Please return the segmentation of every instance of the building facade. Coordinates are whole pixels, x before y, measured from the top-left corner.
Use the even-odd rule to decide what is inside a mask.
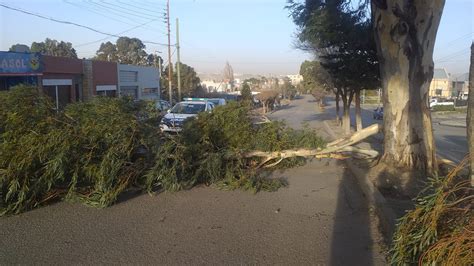
[[[160,78],[159,69],[151,67],[118,64],[119,92],[120,96],[127,96],[131,97],[135,99],[146,100],[158,100],[160,95],[160,89],[159,84]]]
[[[452,87],[453,93],[456,97],[458,99],[462,100],[466,100],[468,99],[469,89],[469,73],[466,73],[459,76],[453,77],[451,81],[452,83]]]
[[[448,99],[453,97],[449,79],[449,76],[445,69],[434,69],[434,73],[433,78],[430,84],[429,92],[429,96],[432,98],[444,98]]]
[[[160,72],[156,67],[123,65],[112,62],[85,60],[61,57],[46,56],[34,53],[0,52],[0,90],[8,90],[12,87],[20,84],[24,84],[36,86],[55,101],[58,108],[72,102],[87,100],[95,96],[103,96],[116,97],[120,95],[129,96],[135,99],[144,100],[156,100],[160,98]]]

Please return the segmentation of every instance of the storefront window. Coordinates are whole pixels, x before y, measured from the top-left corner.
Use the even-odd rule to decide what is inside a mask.
[[[143,90],[143,94],[145,95],[152,94],[157,94],[158,92],[158,88],[144,88]]]
[[[134,99],[137,99],[138,97],[138,87],[136,86],[121,86],[120,89],[120,96],[130,97]]]

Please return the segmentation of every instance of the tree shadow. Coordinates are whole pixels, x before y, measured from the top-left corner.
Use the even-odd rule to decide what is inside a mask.
[[[371,209],[359,185],[357,180],[349,170],[345,168],[341,182],[339,185],[336,212],[334,218],[334,224],[331,243],[331,252],[329,265],[378,265],[386,263],[381,253],[381,249],[376,247],[380,239],[374,239],[376,234],[372,231],[378,227],[372,223],[371,214]]]

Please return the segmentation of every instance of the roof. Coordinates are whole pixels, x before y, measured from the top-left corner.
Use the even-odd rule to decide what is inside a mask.
[[[469,81],[469,73],[465,73],[463,74],[453,78],[453,80],[458,81]]]
[[[439,68],[435,69],[434,68],[434,72],[433,79],[448,79],[449,77],[445,69]]]

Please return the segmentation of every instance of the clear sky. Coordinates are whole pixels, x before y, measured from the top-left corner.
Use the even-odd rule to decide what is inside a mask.
[[[180,18],[181,55],[182,61],[194,67],[198,72],[217,73],[222,71],[227,60],[237,73],[264,74],[291,74],[299,72],[299,66],[303,60],[310,59],[311,55],[298,50],[293,47],[295,27],[284,8],[286,0],[171,0],[172,43],[175,43],[175,18]],[[162,43],[167,42],[163,20],[165,0],[0,0],[0,3],[53,18],[78,23],[104,32]],[[12,44],[21,43],[30,45],[34,41],[43,41],[46,37],[72,42],[80,57],[90,57],[94,55],[101,42],[115,39],[76,26],[60,24],[0,7],[0,50],[7,50]],[[447,0],[438,34],[434,57],[436,67],[445,67],[449,73],[457,74],[468,71],[469,57],[469,47],[474,35],[474,0]],[[147,44],[147,52],[160,51],[165,58],[168,49],[160,45]]]

